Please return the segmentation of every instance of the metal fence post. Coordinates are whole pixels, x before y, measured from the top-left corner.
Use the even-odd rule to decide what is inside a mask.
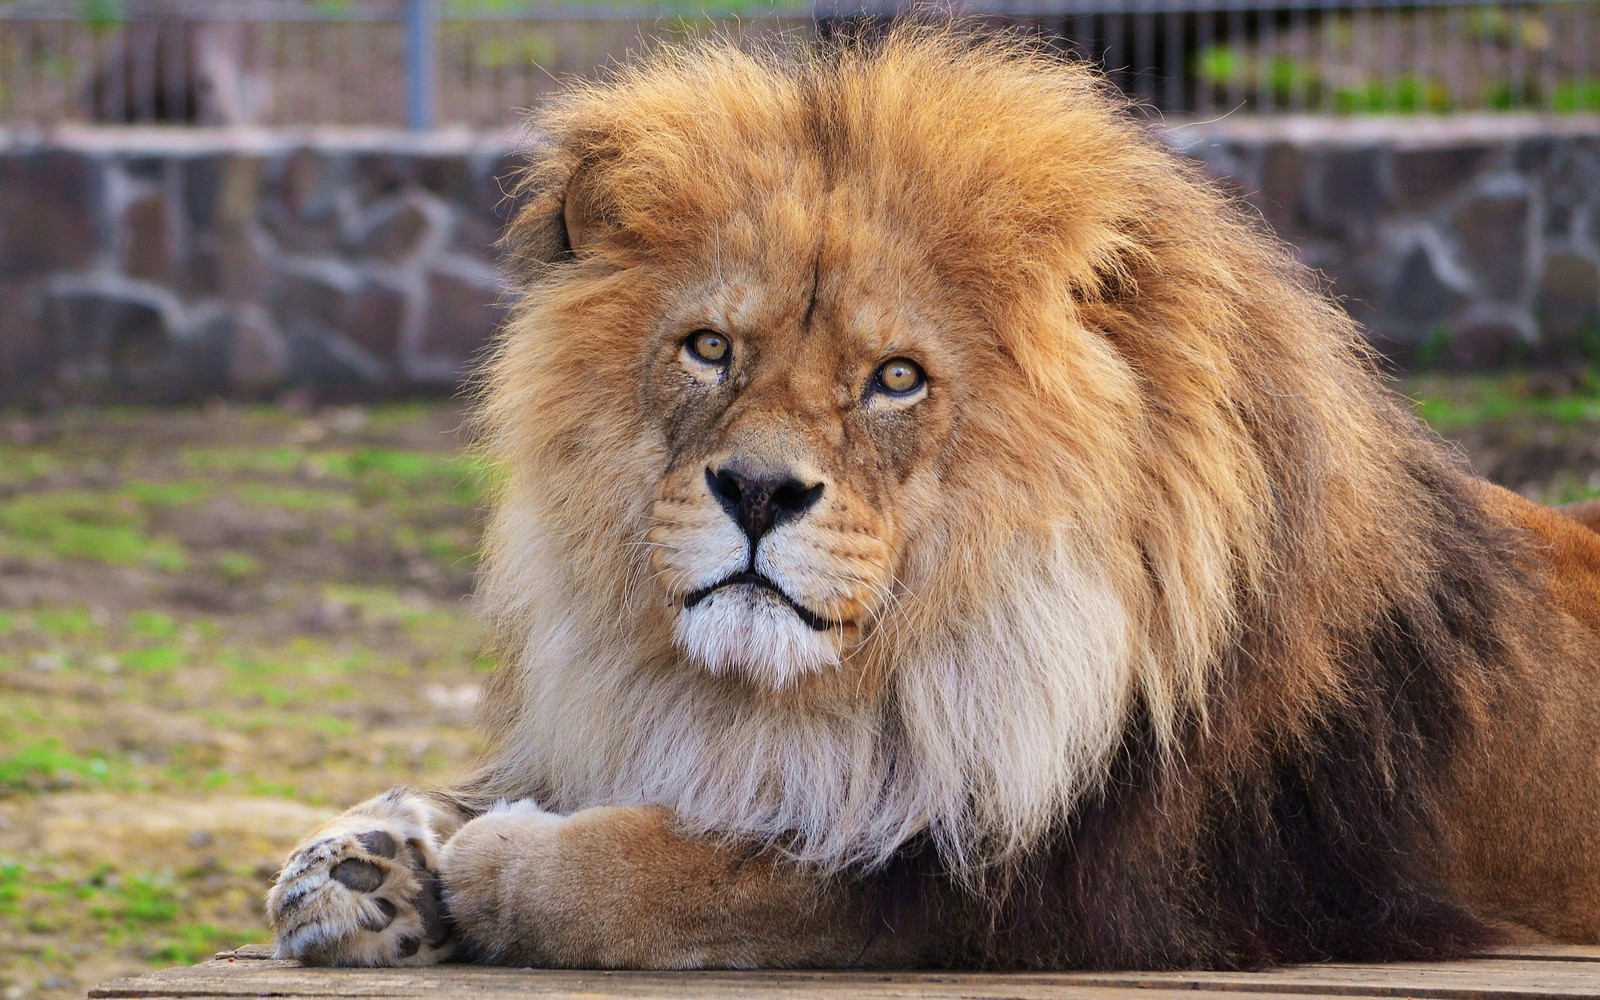
[[[428,129],[435,124],[436,47],[434,37],[434,13],[432,0],[406,0],[406,110],[408,127],[412,129]]]

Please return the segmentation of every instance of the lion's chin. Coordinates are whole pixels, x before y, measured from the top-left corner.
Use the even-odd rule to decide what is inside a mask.
[[[675,643],[695,662],[713,674],[739,673],[777,689],[804,675],[838,665],[840,657],[838,630],[820,631],[805,623],[782,598],[763,588],[745,585],[725,586],[694,605],[679,612],[674,631]]]

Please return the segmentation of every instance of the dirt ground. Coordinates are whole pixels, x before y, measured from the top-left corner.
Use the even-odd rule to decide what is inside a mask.
[[[206,957],[215,949],[264,938],[261,895],[292,841],[337,807],[397,783],[435,784],[458,772],[472,751],[468,725],[485,668],[468,605],[484,471],[463,455],[459,413],[447,405],[290,413],[264,408],[166,412],[107,411],[0,417],[0,997],[70,997],[109,977]]]
[[[486,662],[467,600],[488,469],[464,455],[460,413],[447,403],[294,412],[279,409],[219,407],[193,411],[75,411],[41,416],[0,413],[0,999],[70,997],[107,978],[204,958],[214,950],[266,939],[261,900],[277,866],[299,835],[338,807],[396,784],[446,781],[465,766],[474,746],[469,723]],[[1600,382],[1515,376],[1495,379],[1427,378],[1406,383],[1422,414],[1486,475],[1542,500],[1561,502],[1600,494]]]

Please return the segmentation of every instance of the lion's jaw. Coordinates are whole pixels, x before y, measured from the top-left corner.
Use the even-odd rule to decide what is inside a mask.
[[[742,673],[773,687],[783,687],[797,677],[839,664],[841,639],[835,632],[842,626],[832,622],[816,626],[802,619],[795,600],[781,584],[763,582],[773,577],[763,574],[764,581],[722,582],[708,593],[705,588],[690,597],[705,595],[692,605],[687,598],[675,621],[674,641],[692,660],[713,673]]]

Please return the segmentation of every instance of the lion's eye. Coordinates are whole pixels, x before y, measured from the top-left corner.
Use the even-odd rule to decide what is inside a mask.
[[[729,361],[730,347],[727,336],[706,328],[692,333],[685,343],[685,347],[694,358],[707,364],[724,365]]]
[[[875,383],[878,388],[887,393],[898,396],[906,396],[915,392],[925,384],[925,376],[921,368],[914,362],[906,358],[894,358],[879,366],[875,374]]]

